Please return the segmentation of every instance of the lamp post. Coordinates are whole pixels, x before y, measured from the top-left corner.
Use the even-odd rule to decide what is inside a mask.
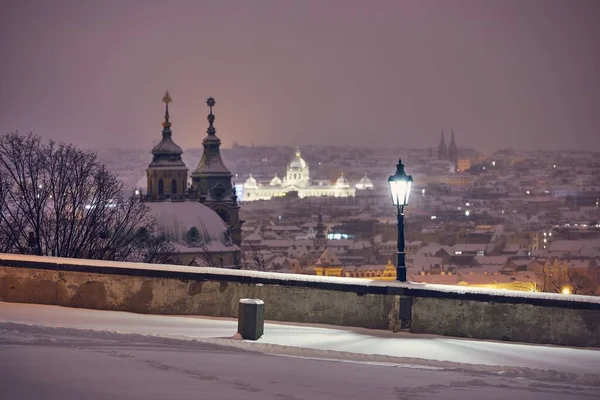
[[[393,203],[397,208],[397,223],[398,227],[397,248],[397,281],[406,282],[405,248],[404,237],[404,207],[407,205],[413,180],[411,176],[406,174],[401,160],[398,161],[396,173],[388,178]]]

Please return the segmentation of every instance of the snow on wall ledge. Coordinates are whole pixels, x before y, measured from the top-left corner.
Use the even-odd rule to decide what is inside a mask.
[[[400,330],[463,337],[583,346],[600,346],[600,299],[596,297],[481,289],[475,288],[379,281],[364,279],[326,277],[166,265],[159,265],[4,254],[0,254],[0,301],[51,304],[75,307],[169,314],[193,314],[220,317],[237,317],[238,301],[243,298],[258,298],[265,301],[265,318],[273,320],[354,326],[381,329]]]

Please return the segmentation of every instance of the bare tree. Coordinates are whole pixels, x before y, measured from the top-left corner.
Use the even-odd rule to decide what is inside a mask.
[[[566,290],[572,294],[583,295],[600,295],[600,282],[592,277],[577,271],[569,270],[562,272],[553,271],[547,267],[543,267],[541,271],[537,274],[542,283],[539,290],[543,292],[549,292],[562,293]]]
[[[198,258],[200,262],[200,266],[207,267],[217,268],[218,267],[223,267],[222,262],[222,258],[218,259],[216,254],[211,251],[209,246],[210,244],[210,239],[206,240],[202,240],[196,245],[201,249],[198,253]]]
[[[97,160],[95,153],[81,150],[70,144],[43,141],[39,136],[10,133],[0,137],[0,250],[27,254],[123,261],[137,257],[152,246],[140,237],[141,227],[152,231],[156,224],[156,220],[137,195],[125,196],[122,183]],[[157,251],[147,258],[156,262],[169,261],[171,254],[162,258]]]
[[[265,259],[264,254],[252,244],[250,242],[250,250],[243,253],[245,254],[240,254],[234,261],[235,265],[239,267],[239,269],[247,270],[266,271],[267,269],[267,263]]]
[[[135,247],[134,252],[129,256],[129,261],[133,261],[147,263],[176,264],[181,264],[181,259],[173,241],[167,234],[162,233],[155,235],[151,234],[147,228],[139,228],[137,235],[137,239],[138,243]]]
[[[600,283],[591,279],[590,277],[576,271],[568,271],[566,277],[566,287],[570,290],[572,294],[591,295],[595,295],[598,290]]]

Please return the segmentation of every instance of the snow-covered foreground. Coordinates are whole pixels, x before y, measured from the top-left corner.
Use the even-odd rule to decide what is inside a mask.
[[[0,397],[10,399],[68,399],[75,398],[98,399],[173,399],[196,398],[219,399],[330,399],[334,398],[357,399],[371,398],[392,399],[460,399],[471,398],[504,399],[510,397],[522,399],[588,399],[600,397],[600,352],[592,349],[577,349],[465,340],[375,331],[314,326],[266,324],[264,337],[257,342],[223,339],[234,335],[237,327],[235,320],[147,315],[0,302]]]

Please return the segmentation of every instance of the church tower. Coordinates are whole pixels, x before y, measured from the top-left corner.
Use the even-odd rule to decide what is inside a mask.
[[[172,135],[169,111],[169,104],[173,101],[167,91],[162,100],[165,104],[165,113],[161,141],[152,149],[153,159],[147,169],[147,198],[150,200],[158,200],[171,199],[183,200],[187,186],[187,178],[188,170],[181,158],[182,150],[172,139]]]
[[[448,150],[447,145],[446,145],[443,131],[442,130],[441,136],[441,140],[438,149],[438,159],[441,160],[447,160],[448,158]]]
[[[327,245],[327,238],[325,232],[325,226],[323,220],[322,214],[319,213],[318,218],[318,222],[316,228],[316,233],[315,238],[313,242],[315,250],[316,251],[322,252],[326,249]]]
[[[450,144],[448,150],[448,158],[452,163],[456,171],[458,164],[458,151],[454,136],[454,132],[452,129]]]
[[[215,105],[215,99],[211,97],[207,100],[207,104],[210,110],[208,117],[209,126],[207,130],[207,135],[202,142],[204,148],[202,157],[198,165],[192,174],[192,183],[193,189],[202,203],[216,212],[230,228],[231,236],[233,243],[240,246],[242,241],[241,234],[241,227],[243,223],[239,217],[239,206],[237,202],[237,196],[231,180],[232,175],[223,162],[220,155],[220,149],[221,141],[216,135],[216,130],[214,126],[215,117],[212,110]]]

